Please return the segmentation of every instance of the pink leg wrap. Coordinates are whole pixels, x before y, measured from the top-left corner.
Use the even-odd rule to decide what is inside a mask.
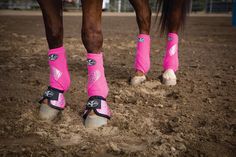
[[[66,52],[64,48],[65,47],[59,47],[61,48],[57,48],[49,50],[48,54],[49,58],[50,74],[50,86],[59,90],[66,91],[69,89],[70,83],[70,76],[68,70],[66,58]]]
[[[65,90],[66,91],[67,91],[70,85],[70,76],[68,71],[66,57],[66,53],[64,47],[60,47],[60,48],[51,49],[48,53],[50,70],[50,85],[46,91],[44,93],[39,103],[43,103],[47,98],[48,102],[48,105],[53,108],[60,110],[63,110],[65,107],[65,99],[63,94]]]
[[[144,73],[145,74],[149,71],[150,67],[150,35],[142,34],[141,33],[138,37],[136,53],[135,64],[135,69]]]
[[[108,88],[107,83],[104,72],[103,61],[103,57],[102,53],[99,54],[89,53],[87,55],[87,59],[88,77],[88,82],[87,87],[88,95],[89,97],[94,96],[101,96],[104,98],[106,98],[108,94]]]
[[[175,71],[179,70],[178,69],[179,64],[178,55],[178,35],[175,33],[169,33],[168,36],[168,40],[166,49],[166,53],[164,59],[163,66],[164,70],[171,69]]]

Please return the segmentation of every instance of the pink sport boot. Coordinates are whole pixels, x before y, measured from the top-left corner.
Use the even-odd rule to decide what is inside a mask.
[[[60,111],[61,111],[65,108],[66,102],[65,104],[65,99],[63,93],[69,89],[70,83],[70,76],[68,71],[66,57],[66,53],[64,47],[63,47],[58,48],[49,50],[48,57],[49,57],[50,75],[50,85],[46,91],[44,93],[40,101],[38,102],[41,104],[39,114],[40,118],[47,121],[51,121],[55,119]]]
[[[148,72],[150,68],[150,41],[151,43],[150,35],[143,34],[139,34],[136,48],[136,54],[134,67],[137,73],[137,70],[145,75],[137,76],[133,76],[135,77],[131,78],[130,83],[132,85],[138,85],[146,81],[146,76],[145,76]]]
[[[178,35],[175,33],[169,33],[168,35],[168,39],[165,56],[164,58],[163,65],[164,72],[162,76],[162,80],[165,85],[176,85],[177,81],[177,79],[175,73],[178,69],[179,65],[178,54]]]
[[[107,82],[105,76],[103,64],[103,58],[102,53],[97,54],[93,53],[88,53],[87,56],[88,79],[88,82],[87,87],[89,99],[86,105],[83,117],[84,119],[84,123],[86,128],[96,128],[107,124],[107,120],[111,118],[111,112],[109,106],[107,105],[106,98],[108,94],[109,88],[108,90]]]

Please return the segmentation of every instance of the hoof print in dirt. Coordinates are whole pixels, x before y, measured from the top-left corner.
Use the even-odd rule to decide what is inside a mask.
[[[168,94],[167,93],[166,97],[169,98],[176,100],[181,98],[182,97],[179,92],[172,92]]]

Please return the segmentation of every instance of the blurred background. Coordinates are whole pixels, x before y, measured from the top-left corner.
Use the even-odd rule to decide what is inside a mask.
[[[192,13],[200,12],[207,13],[231,13],[232,7],[232,0],[192,0],[191,3],[191,9]],[[40,9],[36,0],[1,0],[0,5],[0,9],[4,9],[23,10],[35,10]],[[104,11],[113,12],[132,12],[134,11],[128,0],[104,0],[103,3],[103,9]],[[64,10],[67,11],[80,11],[81,9],[81,1],[79,0],[73,0],[73,2],[68,2],[64,1]],[[156,5],[156,0],[149,0],[151,7],[152,5],[152,10],[155,11]]]

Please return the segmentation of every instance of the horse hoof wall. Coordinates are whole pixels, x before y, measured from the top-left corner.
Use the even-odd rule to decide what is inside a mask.
[[[85,127],[88,128],[96,128],[100,127],[104,125],[107,125],[107,120],[108,122],[107,118],[102,117],[95,115],[88,115],[84,122]]]
[[[167,85],[168,86],[173,86],[177,84],[177,79],[175,74],[173,70],[171,69],[169,69],[165,71],[162,76],[162,80],[163,84]]]
[[[60,111],[60,110],[55,109],[51,107],[46,104],[41,104],[39,112],[39,116],[42,120],[50,122],[56,119]]]
[[[135,86],[140,84],[146,81],[146,76],[144,75],[142,76],[134,76],[132,79],[131,77],[130,84]]]

